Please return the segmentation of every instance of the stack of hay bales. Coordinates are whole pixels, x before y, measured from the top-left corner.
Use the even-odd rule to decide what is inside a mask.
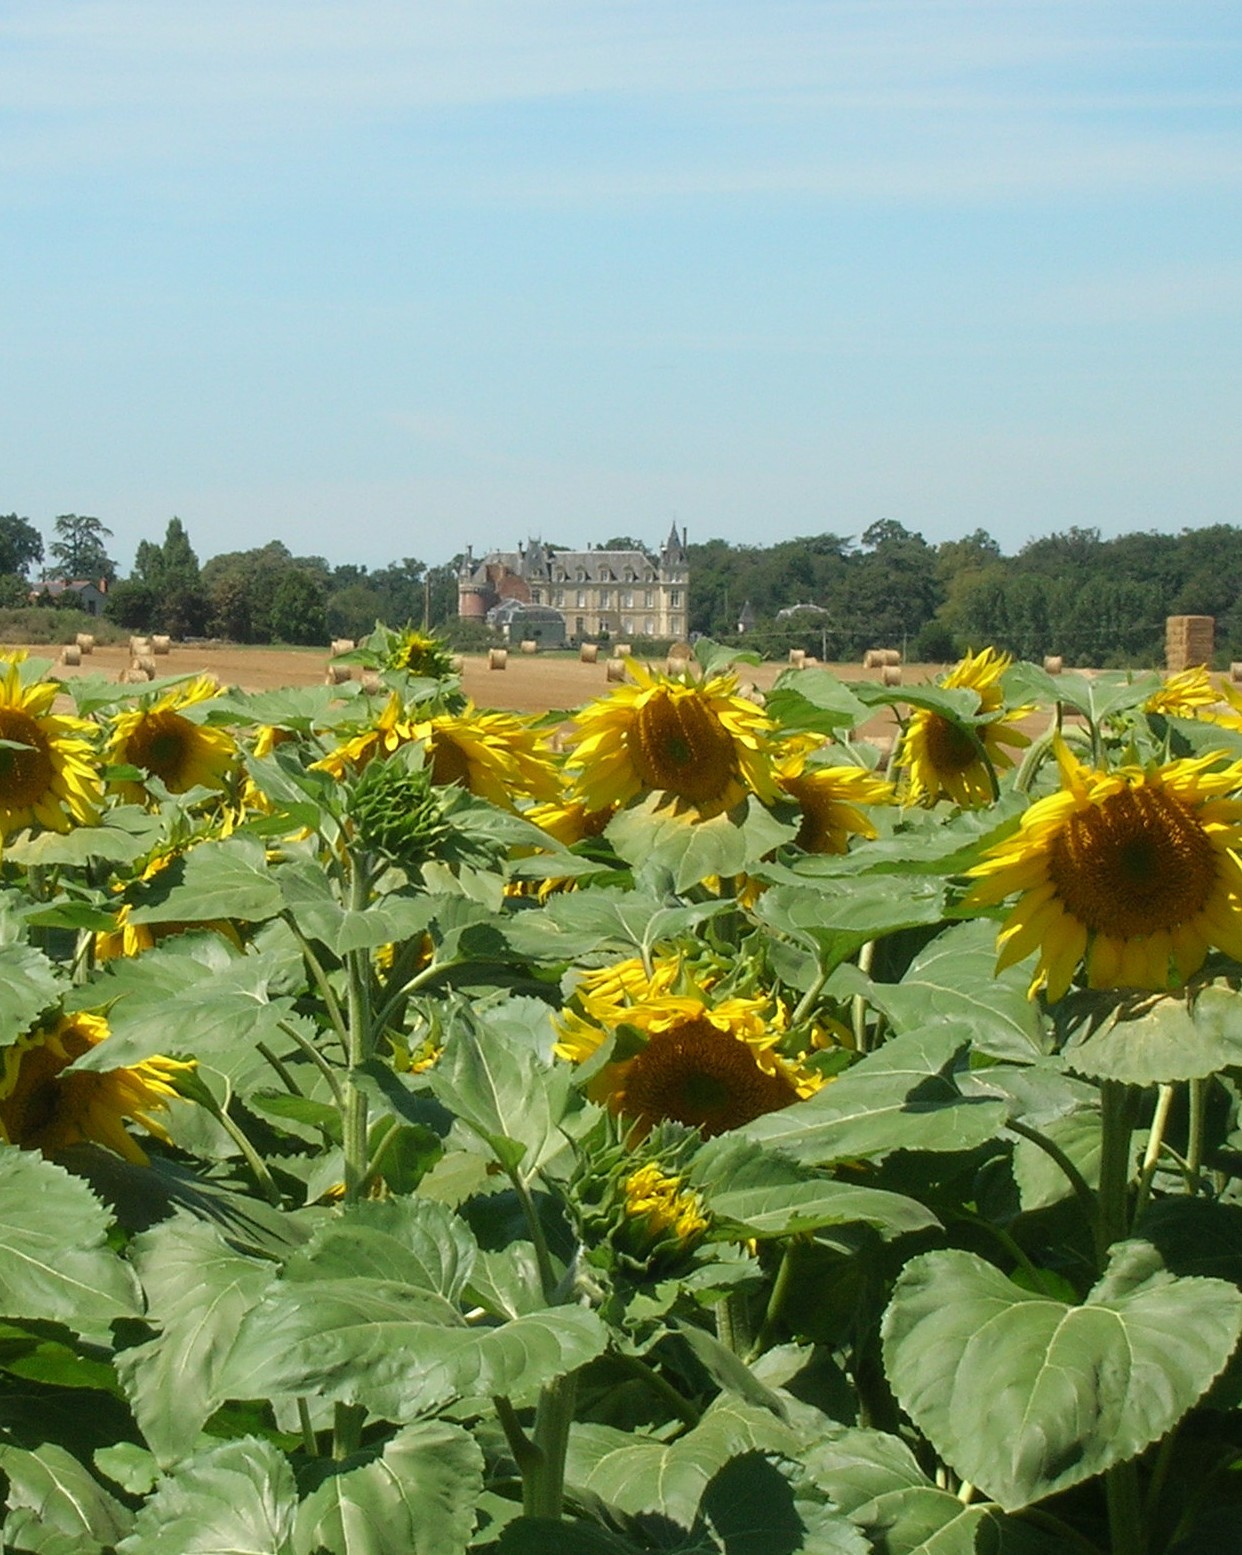
[[[1214,650],[1214,616],[1169,616],[1166,621],[1166,666],[1169,673],[1176,673],[1195,666],[1211,664]]]

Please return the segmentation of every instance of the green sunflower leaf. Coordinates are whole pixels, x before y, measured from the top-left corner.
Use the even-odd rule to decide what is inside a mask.
[[[323,1550],[335,1555],[441,1555],[465,1549],[474,1528],[476,1503],[484,1485],[482,1451],[466,1431],[447,1422],[426,1422],[408,1426],[386,1443],[380,1456],[360,1466],[343,1465],[316,1487],[298,1509],[293,1538],[296,1555],[316,1555]]]
[[[1143,1085],[1205,1078],[1227,1067],[1242,1064],[1242,1013],[1236,993],[1223,987],[1206,987],[1191,1004],[1183,997],[1152,996],[1122,1002],[1098,1028],[1066,1045],[1063,1055],[1066,1066],[1081,1075]]]
[[[827,734],[855,727],[870,716],[868,707],[855,695],[854,691],[829,671],[821,668],[782,671],[765,701],[765,710],[785,733],[803,730]]]
[[[273,1268],[269,1261],[242,1256],[228,1247],[214,1228],[181,1213],[135,1238],[132,1256],[147,1299],[147,1320],[161,1329],[158,1338],[119,1353],[116,1366],[145,1439],[161,1463],[168,1465],[191,1451],[206,1420],[226,1399],[217,1387],[217,1378],[244,1314],[256,1305],[272,1280]]]
[[[382,897],[362,911],[347,909],[334,894],[328,876],[316,865],[301,861],[281,866],[274,877],[300,932],[308,939],[322,943],[340,957],[352,950],[373,949],[389,943],[400,943],[425,932],[435,913],[434,899],[426,896],[408,897],[393,895]]]
[[[25,1320],[39,1319],[60,1322],[87,1338],[107,1338],[111,1321],[139,1313],[136,1285],[129,1269],[105,1244],[111,1217],[86,1184],[40,1156],[10,1146],[0,1146],[0,1316]]]
[[[68,986],[57,977],[52,963],[41,951],[26,943],[0,944],[0,1046],[8,1046],[31,1028],[42,1014],[60,1002]]]
[[[590,888],[549,897],[539,910],[522,912],[505,927],[508,940],[518,954],[546,962],[567,962],[586,956],[648,954],[656,945],[689,932],[732,904],[721,900],[696,905],[669,907],[658,896],[637,890],[629,892]]]
[[[900,1194],[837,1181],[816,1173],[775,1152],[765,1151],[747,1140],[728,1135],[709,1142],[695,1156],[689,1174],[690,1181],[701,1190],[713,1217],[750,1238],[782,1237],[827,1226],[861,1222],[872,1226],[888,1237],[939,1225],[938,1218],[916,1200]]]
[[[0,1472],[8,1482],[6,1502],[8,1513],[3,1528],[4,1550],[42,1555],[95,1555],[114,1546],[129,1531],[133,1518],[128,1509],[105,1490],[79,1461],[62,1447],[46,1442],[33,1451],[0,1443]]]
[[[292,1472],[283,1455],[270,1443],[253,1436],[217,1444],[181,1463],[173,1474],[163,1479],[137,1515],[131,1534],[118,1545],[118,1555],[271,1555],[293,1555],[293,1528],[298,1496]]]
[[[363,1201],[345,1208],[338,1217],[321,1227],[286,1267],[285,1277],[290,1280],[347,1279],[352,1276],[402,1283],[456,1301],[470,1276],[478,1246],[464,1221],[441,1204],[414,1197],[395,1197],[380,1201]]]
[[[130,920],[136,923],[201,922],[216,919],[263,922],[280,912],[283,902],[280,888],[268,870],[264,848],[260,842],[242,835],[192,849],[184,858],[182,880],[165,893],[159,892],[157,875],[153,895],[157,899],[134,909]]]
[[[663,802],[663,795],[651,795],[640,804],[617,813],[604,833],[619,855],[636,870],[669,875],[675,892],[684,892],[712,877],[727,879],[745,873],[779,845],[793,840],[798,827],[781,822],[752,796],[732,810],[707,820],[696,820],[693,815],[673,813]]]
[[[827,878],[796,886],[776,886],[764,893],[753,909],[755,916],[778,934],[787,935],[814,950],[823,967],[834,969],[870,940],[907,928],[935,925],[943,920],[946,898],[946,882],[933,876],[892,874],[872,879]]]
[[[603,1353],[609,1335],[594,1311],[571,1305],[525,1314],[499,1327],[468,1327],[443,1297],[399,1283],[358,1276],[331,1280],[283,1281],[242,1323],[221,1384],[233,1398],[322,1393],[325,1398],[362,1403],[381,1416],[398,1423],[410,1421],[453,1398],[505,1394],[531,1398],[540,1387]]]
[[[1153,1246],[1130,1241],[1115,1247],[1108,1271],[1081,1305],[1073,1306],[1021,1288],[974,1254],[954,1249],[921,1255],[903,1269],[883,1321],[883,1362],[898,1400],[946,1463],[1010,1512],[1086,1480],[1131,1457],[1166,1434],[1198,1400],[1227,1363],[1242,1331],[1242,1294],[1221,1280],[1171,1276]]]
[[[805,1101],[761,1117],[745,1127],[745,1136],[809,1164],[827,1164],[839,1160],[880,1159],[898,1150],[957,1151],[973,1149],[993,1138],[1008,1116],[1007,1102],[980,1095],[964,1096],[954,1074],[969,1046],[969,1031],[948,1023],[894,1038]]]

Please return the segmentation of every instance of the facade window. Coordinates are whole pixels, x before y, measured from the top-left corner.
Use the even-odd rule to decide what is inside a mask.
[[[610,590],[604,587],[599,594],[599,607],[604,608],[610,606],[611,601]]]
[[[683,630],[681,617],[675,614],[669,616],[669,624],[672,635],[676,636],[680,636]]]
[[[653,591],[649,589],[644,592],[644,606],[649,609],[653,607],[654,601]]]
[[[586,605],[586,591],[581,589],[577,591],[576,600],[576,604],[580,609]]]
[[[585,634],[585,618],[578,615],[575,619],[575,634],[580,637]]]
[[[586,574],[585,569],[579,568],[576,572],[576,577],[578,581],[586,581]]]
[[[562,606],[564,603],[564,590],[560,589],[555,590],[554,601],[557,606]]]
[[[648,636],[653,635],[653,623],[651,617],[645,617],[643,623],[643,635]]]
[[[623,608],[632,608],[634,601],[632,592],[626,591],[623,596],[622,601]]]
[[[669,600],[670,606],[680,606],[680,590],[674,589],[670,591]]]
[[[627,637],[633,635],[633,624],[632,619],[626,617],[623,621],[623,630]]]
[[[531,594],[531,602],[534,604],[540,604],[542,601],[541,594],[541,590],[537,589],[532,589]]]

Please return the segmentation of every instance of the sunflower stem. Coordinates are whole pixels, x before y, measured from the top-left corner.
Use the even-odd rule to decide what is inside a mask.
[[[577,1387],[577,1372],[571,1372],[548,1384],[541,1390],[532,1437],[535,1455],[530,1475],[523,1473],[523,1510],[526,1516],[559,1520],[563,1512],[565,1467],[569,1436],[575,1410]]]
[[[1106,1472],[1104,1478],[1110,1537],[1110,1546],[1115,1555],[1145,1555],[1147,1547],[1139,1490],[1137,1462],[1133,1459],[1113,1466]]]
[[[272,1051],[265,1042],[259,1041],[256,1045],[256,1049],[273,1070],[291,1095],[300,1097],[304,1095],[296,1080],[279,1056]]]
[[[369,956],[365,949],[353,949],[346,953],[348,1008],[348,1039],[347,1070],[344,1089],[345,1107],[342,1122],[345,1194],[346,1204],[357,1201],[365,1186],[369,1161],[368,1122],[368,1098],[357,1082],[361,1071],[371,1056],[372,1036]],[[365,855],[353,858],[350,880],[349,909],[356,913],[363,913],[368,906],[371,876]]]
[[[1200,1188],[1204,1147],[1207,1090],[1210,1082],[1210,1077],[1190,1080],[1188,1084],[1188,1098],[1189,1106],[1187,1160],[1187,1183],[1189,1194],[1197,1194]]]
[[[311,1061],[316,1067],[325,1080],[338,1108],[343,1106],[343,1093],[337,1076],[318,1049],[289,1023],[281,1020],[278,1024],[279,1029],[286,1034]]]
[[[1157,1101],[1149,1133],[1148,1141],[1140,1170],[1138,1187],[1133,1215],[1136,1220],[1146,1206],[1163,1147],[1164,1135],[1174,1094],[1173,1083],[1162,1083],[1158,1088]]]
[[[752,1347],[753,1336],[748,1303],[745,1291],[729,1290],[715,1308],[717,1338],[738,1357],[744,1357]]]
[[[1011,1119],[1005,1126],[1011,1131],[1027,1139],[1051,1158],[1067,1178],[1081,1207],[1085,1212],[1088,1225],[1094,1225],[1097,1217],[1097,1206],[1095,1193],[1069,1156],[1053,1141],[1039,1131],[1018,1119]]]
[[[307,1456],[313,1458],[318,1455],[318,1446],[311,1418],[307,1398],[300,1395],[297,1399],[297,1409],[302,1439],[303,1450]]]
[[[1131,1144],[1139,1091],[1121,1082],[1106,1079],[1101,1086],[1102,1117],[1100,1174],[1096,1218],[1096,1251],[1099,1270],[1103,1272],[1111,1246],[1129,1233],[1129,1189],[1131,1170]],[[1117,1544],[1117,1550],[1129,1550],[1129,1545]]]
[[[508,1173],[524,1217],[535,1252],[544,1298],[550,1305],[554,1303],[557,1284],[557,1280],[543,1225],[526,1179],[515,1169]]]
[[[866,1015],[867,1011],[867,1001],[864,995],[860,993],[853,996],[852,1003],[852,1024],[856,1049],[859,1054],[868,1052]],[[858,970],[869,977],[872,968],[875,952],[876,940],[869,940],[861,947],[858,958]]]
[[[307,939],[301,931],[291,913],[285,912],[282,917],[298,941],[304,960],[322,999],[332,1025],[339,1038],[344,1049],[348,1051],[348,1023],[324,967]]]
[[[753,1364],[774,1342],[782,1310],[793,1281],[798,1240],[796,1236],[786,1242],[760,1327],[745,1357],[748,1364]]]
[[[698,1425],[702,1418],[702,1412],[694,1403],[673,1387],[661,1373],[640,1357],[621,1353],[616,1357],[626,1370],[652,1390],[683,1422],[689,1429]]]
[[[361,1405],[336,1402],[334,1409],[333,1448],[332,1457],[337,1461],[343,1461],[359,1450],[366,1410]]]

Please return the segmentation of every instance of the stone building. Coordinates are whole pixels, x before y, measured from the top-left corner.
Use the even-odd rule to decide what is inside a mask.
[[[501,610],[507,600],[554,610],[563,615],[567,639],[641,640],[645,638],[679,640],[687,635],[689,575],[685,535],[674,524],[660,551],[587,549],[583,551],[552,549],[533,539],[513,552],[492,551],[477,560],[469,549],[459,571],[459,614],[462,618],[489,621],[513,614],[512,607]]]

